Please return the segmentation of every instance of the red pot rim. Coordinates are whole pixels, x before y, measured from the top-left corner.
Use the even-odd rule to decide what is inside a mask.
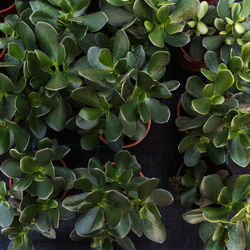
[[[62,201],[64,199],[68,192],[68,190],[65,190],[61,196],[60,199]],[[63,160],[59,160],[62,165],[64,168],[68,168],[66,164]],[[12,184],[12,178],[9,178],[9,187],[11,190]]]
[[[185,55],[189,60],[194,62],[197,63],[204,64],[205,66],[205,63],[204,62],[193,57],[183,48],[185,47],[180,47],[181,52],[184,54],[185,54]]]
[[[150,129],[151,125],[151,118],[148,123],[147,129],[143,138],[134,142],[123,146],[123,149],[125,149],[133,147],[140,143],[140,142],[144,140],[144,139],[147,135]],[[104,139],[103,136],[100,136],[99,139],[106,144],[108,144],[107,140]]]
[[[206,63],[205,65],[204,61],[199,60],[193,57],[186,51],[184,47],[181,47],[177,48],[177,56],[179,63],[182,67],[184,69],[194,72],[200,72],[201,67],[202,68],[206,68]]]
[[[180,96],[177,106],[177,117],[178,119],[181,115],[180,116],[181,102],[181,98]],[[184,130],[186,131],[181,131],[183,134],[188,135],[190,134],[190,131],[188,130]]]
[[[2,10],[0,10],[0,13],[3,13],[8,11],[15,7],[15,2],[8,7]]]
[[[7,50],[7,48],[4,48],[0,54],[0,62],[6,52]],[[5,34],[6,39],[8,36],[8,34]]]
[[[144,177],[144,176],[142,172],[139,172],[140,176],[143,177]],[[115,165],[115,162],[111,162],[112,165]],[[105,165],[104,166],[105,168]]]

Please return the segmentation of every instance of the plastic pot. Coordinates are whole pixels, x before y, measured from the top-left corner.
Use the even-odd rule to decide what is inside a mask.
[[[61,196],[60,199],[62,201],[64,199],[68,192],[68,190],[65,190]],[[64,168],[68,168],[66,164],[63,160],[59,160],[62,165]],[[9,187],[11,190],[12,184],[12,178],[9,178]]]
[[[140,143],[140,142],[144,140],[144,139],[147,135],[150,129],[151,125],[151,119],[150,119],[148,124],[147,129],[143,138],[134,142],[123,146],[123,149],[125,149],[133,147]],[[108,141],[103,138],[105,137],[101,136],[100,135],[99,139],[106,144],[108,144]]]
[[[177,55],[178,61],[182,68],[186,70],[188,70],[194,72],[200,72],[201,68],[206,68],[206,63],[205,65],[204,61],[201,61],[193,57],[188,53],[187,52],[184,48],[185,47],[179,47],[181,48],[177,48]]]

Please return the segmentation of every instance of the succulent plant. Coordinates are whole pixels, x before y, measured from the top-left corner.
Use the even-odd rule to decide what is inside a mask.
[[[250,10],[249,12],[250,7],[248,1],[244,0],[240,2],[236,2],[232,1],[229,5],[229,2],[225,0],[221,0],[218,2],[217,9],[218,17],[214,21],[214,25],[217,30],[216,34],[209,36],[205,37],[202,41],[203,46],[210,51],[214,51],[218,52],[223,62],[227,63],[229,59],[230,51],[231,48],[234,48],[235,50],[239,54],[243,45],[249,42],[250,36],[249,20]]]
[[[123,18],[119,26],[123,26],[134,35],[139,38],[143,38],[148,32],[148,37],[151,43],[157,47],[164,48],[166,43],[176,47],[184,46],[190,41],[189,36],[182,32],[185,26],[185,22],[194,17],[198,12],[199,6],[199,2],[195,0],[183,0],[176,2],[161,1],[155,0],[151,1],[143,0],[137,0],[133,2],[127,1],[113,1],[105,0],[108,2],[100,1],[101,9],[106,13],[109,18],[109,24],[115,25],[119,14]]]
[[[231,49],[230,56],[227,66],[230,70],[234,76],[235,81],[234,86],[227,91],[229,95],[234,97],[239,100],[240,105],[239,109],[243,111],[248,111],[249,99],[249,81],[250,83],[249,74],[249,64],[250,46],[249,42],[243,46],[240,55],[236,55],[235,51]],[[211,81],[214,81],[214,77],[215,77],[218,70],[218,67],[223,67],[223,63],[219,66],[219,62],[215,53],[213,52],[208,52],[205,57],[205,61],[208,69],[201,69],[202,73]]]
[[[192,224],[195,224],[203,222],[200,226],[199,234],[204,243],[204,249],[225,249],[226,246],[229,249],[244,249],[249,247],[249,216],[250,212],[249,208],[250,206],[249,202],[250,188],[250,175],[246,174],[239,176],[232,176],[227,178],[224,186],[222,181],[218,175],[211,175],[204,177],[200,186],[200,191],[204,197],[213,201],[213,203],[203,208],[199,208],[186,212],[183,216],[184,220]]]
[[[157,50],[148,56],[141,45],[130,48],[130,43],[125,31],[119,29],[114,36],[113,45],[108,48],[90,47],[87,53],[87,66],[79,70],[80,75],[87,79],[87,85],[73,90],[71,96],[73,100],[84,105],[80,110],[76,118],[76,124],[82,128],[85,134],[82,137],[81,144],[84,149],[93,149],[98,141],[99,136],[104,134],[105,138],[111,145],[117,144],[118,151],[124,145],[123,140],[124,134],[133,140],[139,140],[144,137],[146,129],[145,124],[149,123],[150,119],[158,123],[164,123],[168,121],[170,113],[168,108],[154,98],[166,99],[172,96],[171,91],[175,90],[180,84],[176,81],[159,82],[165,72],[165,68],[170,60],[170,55],[168,51],[163,51]]]
[[[16,149],[11,149],[10,153],[13,158],[5,160],[0,167],[1,172],[10,179],[10,189],[7,193],[5,182],[1,182],[1,217],[0,222],[3,235],[8,235],[11,241],[8,249],[18,249],[22,247],[27,250],[33,249],[33,245],[28,236],[28,231],[33,230],[37,231],[49,238],[55,238],[56,234],[53,226],[58,229],[59,223],[59,219],[62,218],[60,206],[60,193],[65,190],[73,187],[73,182],[76,177],[72,170],[56,165],[56,162],[60,160],[69,152],[69,148],[65,146],[59,146],[56,141],[53,141],[48,138],[44,138],[37,142],[37,151],[33,153],[31,145],[26,151],[21,153]],[[9,196],[8,201],[5,197]]]
[[[207,55],[207,59],[209,67],[212,71],[202,69],[202,73],[212,82],[205,85],[199,77],[193,76],[188,79],[186,86],[187,93],[182,95],[182,106],[187,114],[192,117],[183,116],[177,119],[176,123],[180,131],[190,130],[192,132],[182,140],[179,146],[180,152],[185,152],[184,160],[187,166],[195,166],[199,161],[201,153],[207,152],[211,160],[216,164],[222,164],[225,160],[225,152],[229,152],[227,148],[229,146],[231,159],[237,164],[245,168],[249,163],[249,140],[248,136],[249,126],[249,112],[247,108],[239,108],[240,104],[236,97],[244,88],[239,86],[248,86],[248,80],[243,76],[248,74],[249,69],[247,56],[249,44],[246,44],[242,50],[242,58],[236,56],[232,56],[228,67],[224,64],[219,64],[216,68],[216,55],[212,53]],[[229,145],[229,140],[232,143]]]
[[[121,151],[115,154],[115,161],[113,164],[109,161],[103,165],[95,158],[91,158],[88,164],[88,168],[81,168],[73,169],[77,177],[73,184],[74,188],[80,189],[83,193],[78,194],[66,197],[63,202],[62,206],[72,212],[76,212],[81,215],[76,220],[75,227],[71,234],[72,240],[79,240],[85,238],[94,238],[94,242],[91,244],[91,248],[112,249],[112,242],[116,242],[125,249],[135,249],[133,243],[127,235],[131,229],[139,238],[144,235],[151,240],[160,243],[164,242],[166,238],[166,232],[161,220],[161,216],[156,205],[163,206],[167,206],[171,204],[173,200],[172,195],[167,191],[163,189],[156,189],[159,183],[159,179],[155,178],[147,178],[139,174],[141,170],[140,166],[137,162],[135,157],[131,155],[128,151]]]
[[[17,1],[17,8],[20,13],[29,13],[30,17],[30,21],[35,25],[39,22],[45,22],[50,24],[60,33],[71,33],[75,36],[77,40],[80,40],[86,35],[87,31],[96,32],[103,28],[103,27],[107,22],[107,17],[104,12],[99,11],[86,14],[86,12],[90,4],[90,0],[81,1],[77,0],[63,1],[59,1],[34,0],[30,1]]]

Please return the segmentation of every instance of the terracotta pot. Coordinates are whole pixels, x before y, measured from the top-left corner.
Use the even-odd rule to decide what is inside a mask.
[[[65,190],[61,196],[60,199],[62,201],[64,199],[68,192],[68,190]],[[62,165],[64,168],[68,168],[66,164],[63,160],[59,160]],[[9,188],[13,187],[12,186],[12,178],[9,178]]]
[[[144,176],[142,172],[139,172],[140,176],[143,177],[144,177]],[[111,162],[112,165],[115,165],[115,162]],[[105,168],[105,165],[104,166]]]
[[[194,58],[188,53],[186,51],[183,46],[179,48],[177,48],[177,56],[179,64],[185,69],[194,72],[200,72],[201,68],[206,68],[206,64],[204,62]]]
[[[177,105],[177,117],[178,119],[181,115],[181,98],[180,98]],[[186,136],[187,135],[191,134],[190,133],[190,131],[186,130],[187,131],[182,131],[181,133]]]
[[[140,143],[147,135],[150,129],[151,125],[151,118],[148,124],[146,132],[143,138],[134,142],[123,146],[123,149],[125,149],[133,147]],[[107,140],[104,139],[103,136],[100,136],[99,139],[106,144],[108,144]]]
[[[15,6],[15,1],[12,1],[13,3],[6,8],[4,9],[0,9],[0,19],[3,20],[4,20],[5,16],[9,14],[13,14],[17,13],[16,7]]]

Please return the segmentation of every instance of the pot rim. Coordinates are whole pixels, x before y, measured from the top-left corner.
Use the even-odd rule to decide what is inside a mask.
[[[147,126],[147,129],[143,138],[134,142],[123,146],[122,149],[125,149],[133,147],[140,143],[140,142],[144,140],[144,139],[147,135],[151,127],[151,124],[152,120],[150,119]],[[108,141],[101,135],[99,138],[101,141],[107,145],[108,143]]]
[[[3,13],[8,11],[15,7],[15,2],[8,7],[4,9],[0,10],[0,13]]]

